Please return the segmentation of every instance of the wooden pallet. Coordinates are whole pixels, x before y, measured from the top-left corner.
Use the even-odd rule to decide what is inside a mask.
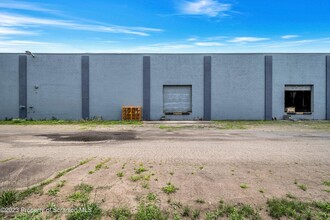
[[[122,120],[136,120],[141,121],[142,119],[142,107],[140,106],[122,106]]]

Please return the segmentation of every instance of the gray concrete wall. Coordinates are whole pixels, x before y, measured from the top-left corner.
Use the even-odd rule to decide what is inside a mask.
[[[81,56],[73,55],[44,55],[40,56],[35,56],[35,59],[28,55],[27,64],[27,88],[28,118],[39,119],[49,119],[53,117],[60,119],[74,119],[76,120],[81,119]],[[34,88],[38,85],[38,89]]]
[[[273,57],[273,116],[282,119],[284,114],[284,100],[285,84],[292,84],[313,85],[313,98],[312,115],[296,115],[295,118],[312,119],[325,119],[326,115],[326,76],[325,72],[326,62],[325,55],[321,54],[275,54]]]
[[[101,116],[106,120],[121,120],[121,106],[126,105],[143,105],[143,54],[36,54],[35,59],[27,55],[27,90],[28,118],[42,119],[55,117],[61,119],[81,119],[82,115],[81,66],[81,55],[89,56],[90,74],[90,117]],[[203,78],[203,56],[212,56],[211,89],[211,120],[261,120],[265,117],[265,54],[147,54],[151,60],[151,85],[150,89],[151,101],[150,112],[151,120],[159,120],[163,115],[163,85],[192,85],[192,113],[188,115],[165,117],[175,120],[190,120],[203,118],[204,85]],[[272,116],[281,119],[284,114],[284,85],[289,84],[300,84],[313,85],[313,115],[294,116],[299,118],[318,119],[326,119],[326,65],[325,58],[327,54],[266,54],[273,57],[273,89],[272,93],[273,99]],[[9,118],[18,118],[19,106],[19,93],[18,54],[0,54],[0,119]]]
[[[19,85],[18,62],[18,55],[9,54],[7,55],[0,55],[0,119],[11,118],[18,118],[19,114]]]
[[[163,115],[163,85],[192,85],[192,113],[189,115],[168,115],[165,117],[174,120],[191,120],[199,118],[203,118],[203,55],[151,55],[151,115],[151,120],[159,120]]]
[[[211,98],[212,102],[211,106],[212,120],[231,120],[235,119],[244,120],[263,120],[264,118],[265,90],[264,55],[212,55],[212,78],[211,85],[212,91]]]
[[[121,109],[123,105],[129,105],[142,106],[142,56],[138,55],[90,55],[90,117],[101,116],[106,120],[121,120]]]

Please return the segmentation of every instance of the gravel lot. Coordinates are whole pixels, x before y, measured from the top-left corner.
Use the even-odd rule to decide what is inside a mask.
[[[69,194],[73,187],[83,181],[88,183],[100,189],[98,199],[108,201],[103,204],[104,208],[108,208],[114,205],[123,204],[134,207],[136,203],[136,197],[144,194],[151,190],[158,194],[162,202],[162,206],[166,207],[167,196],[161,193],[161,189],[169,180],[179,188],[177,193],[170,198],[185,203],[191,203],[198,198],[202,198],[210,204],[214,204],[221,199],[232,202],[246,202],[257,206],[265,203],[267,198],[282,197],[289,193],[303,200],[330,200],[330,193],[326,191],[322,181],[330,180],[330,132],[326,130],[313,130],[295,126],[261,125],[242,130],[228,130],[218,129],[210,124],[174,125],[145,124],[141,126],[128,125],[104,126],[94,126],[64,125],[52,126],[42,125],[26,126],[4,125],[0,126],[0,190],[28,187],[48,178],[57,172],[74,165],[87,158],[94,158],[89,162],[64,176],[68,184],[63,190],[63,195]],[[134,173],[134,169],[142,163],[152,175],[149,189],[142,188],[140,183],[133,182],[129,179]],[[87,173],[99,163],[108,157],[107,169],[102,169],[92,175]],[[50,201],[46,195],[37,199],[33,197],[26,201],[36,205]],[[306,185],[308,190],[302,191],[296,183]],[[120,179],[115,175],[122,170],[126,174]],[[243,189],[240,184],[247,184],[247,188]],[[64,204],[63,196],[57,199]]]

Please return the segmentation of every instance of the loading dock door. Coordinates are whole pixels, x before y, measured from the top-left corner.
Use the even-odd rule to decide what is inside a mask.
[[[299,113],[311,113],[312,111],[312,90],[313,86],[311,85],[285,85],[285,112],[292,114]]]
[[[178,113],[191,113],[192,111],[192,86],[190,85],[164,85],[163,88],[163,109],[165,114]]]

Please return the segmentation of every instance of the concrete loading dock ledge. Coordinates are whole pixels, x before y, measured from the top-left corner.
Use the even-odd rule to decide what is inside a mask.
[[[289,114],[294,118],[307,119],[330,119],[330,53],[328,54],[37,54],[33,57],[25,54],[0,54],[0,119],[13,118],[49,119],[53,118],[73,120],[101,117],[105,120],[121,120],[121,106],[143,106],[143,120],[159,120],[164,116],[168,119],[177,120],[270,120],[274,117],[282,119],[284,115]]]

